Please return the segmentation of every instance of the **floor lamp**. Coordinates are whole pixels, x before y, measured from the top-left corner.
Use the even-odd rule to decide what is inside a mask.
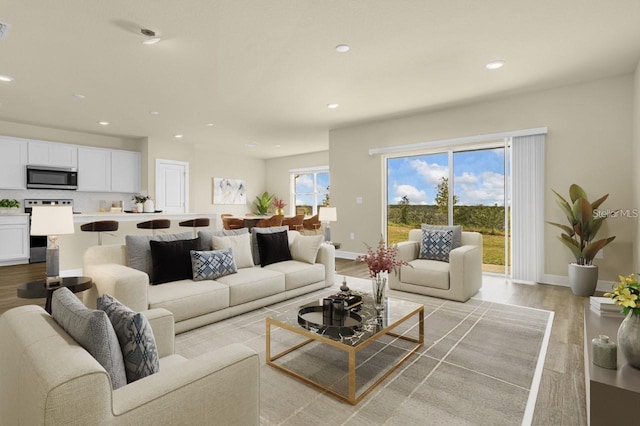
[[[325,241],[331,243],[331,235],[330,222],[337,221],[337,211],[335,207],[320,207],[318,220],[321,222],[326,223],[325,228]]]
[[[64,234],[70,234],[74,233],[73,212],[71,206],[61,206],[51,205],[47,206],[32,206],[30,234],[36,236],[48,236],[48,243],[46,251],[46,286],[49,287],[55,286],[61,282],[59,266],[59,248],[57,240],[58,236]]]

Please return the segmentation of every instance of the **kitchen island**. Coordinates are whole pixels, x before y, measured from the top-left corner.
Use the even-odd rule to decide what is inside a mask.
[[[74,214],[74,234],[64,235],[59,235],[60,257],[60,265],[61,275],[66,276],[82,275],[82,257],[87,248],[98,244],[98,234],[94,232],[85,232],[80,229],[81,225],[86,223],[103,220],[114,220],[120,222],[118,231],[104,233],[103,244],[125,244],[125,235],[151,235],[153,231],[146,229],[140,229],[136,227],[137,223],[154,219],[167,219],[171,221],[171,228],[158,230],[157,233],[171,233],[190,232],[192,228],[178,226],[181,221],[197,218],[210,218],[210,227],[200,228],[196,230],[214,230],[219,229],[219,213],[136,213],[114,212],[93,212],[89,213]]]

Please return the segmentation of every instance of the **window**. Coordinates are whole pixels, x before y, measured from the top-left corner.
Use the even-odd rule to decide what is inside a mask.
[[[510,274],[509,244],[510,240],[508,221],[510,213],[507,188],[509,166],[508,139],[493,143],[486,143],[481,146],[459,147],[438,152],[386,158],[387,173],[387,238],[389,243],[406,240],[410,229],[419,228],[421,223],[462,225],[465,230],[483,233],[483,271],[504,274]]]
[[[328,167],[319,167],[315,168],[290,170],[291,182],[291,196],[294,201],[295,209],[295,214],[316,215],[319,207],[328,206],[330,202],[329,191],[329,171]]]

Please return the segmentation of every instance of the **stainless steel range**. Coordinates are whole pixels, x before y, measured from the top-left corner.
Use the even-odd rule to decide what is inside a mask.
[[[45,262],[46,258],[47,236],[30,236],[30,263]],[[73,207],[73,199],[24,199],[23,204],[25,213],[31,214],[33,206],[52,205],[64,205]]]

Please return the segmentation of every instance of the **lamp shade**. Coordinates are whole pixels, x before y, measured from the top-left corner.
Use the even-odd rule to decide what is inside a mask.
[[[318,219],[322,222],[330,222],[337,221],[337,209],[334,207],[320,207],[319,211],[319,215]]]
[[[68,234],[74,234],[73,212],[71,206],[32,206],[30,234],[38,236],[46,236]]]

